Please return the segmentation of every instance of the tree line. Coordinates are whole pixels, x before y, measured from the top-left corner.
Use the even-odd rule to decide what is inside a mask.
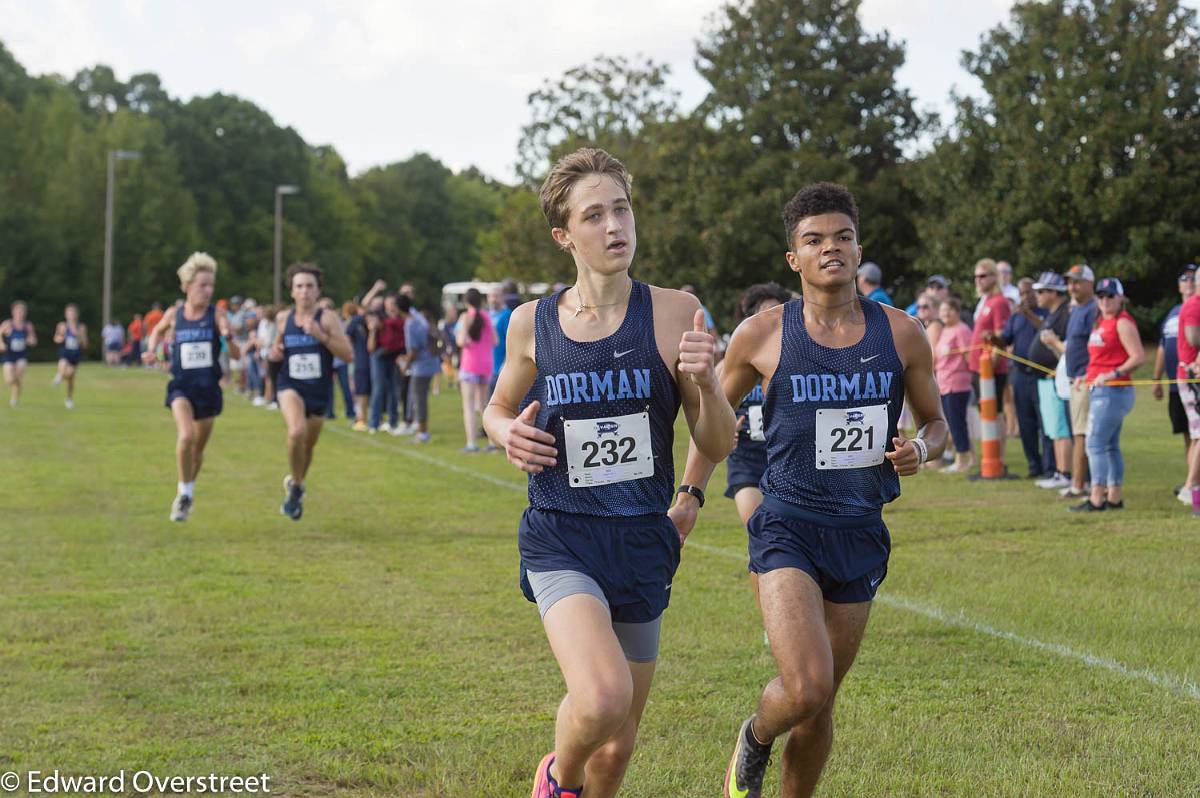
[[[1005,23],[987,32],[960,62],[983,86],[979,97],[953,97],[952,119],[921,112],[895,77],[905,58],[904,43],[862,29],[858,0],[733,0],[709,18],[694,61],[709,90],[695,110],[682,110],[667,67],[645,59],[600,56],[533,90],[515,161],[519,180],[508,186],[472,169],[456,173],[425,153],[351,177],[336,149],[308,144],[248,100],[220,94],[180,102],[149,72],[122,81],[101,65],[70,78],[29,75],[0,44],[0,301],[27,298],[35,318],[54,318],[66,301],[78,301],[86,318],[99,319],[106,151],[139,150],[143,157],[118,164],[114,313],[121,318],[177,291],[171,267],[199,247],[221,261],[221,291],[270,298],[274,187],[294,183],[302,191],[286,199],[285,260],[314,259],[326,270],[329,294],[347,298],[375,278],[413,281],[422,300],[434,301],[441,283],[472,277],[570,281],[574,266],[551,242],[535,196],[540,179],[558,156],[585,143],[608,148],[633,171],[639,234],[638,277],[665,285],[694,284],[727,330],[740,292],[753,281],[788,281],[780,208],[799,185],[829,179],[850,185],[860,202],[865,257],[880,264],[892,295],[909,298],[928,273],[947,274],[967,294],[974,260],[987,255],[1012,261],[1018,274],[1064,269],[1079,261],[1124,280],[1140,321],[1147,325],[1173,301],[1174,277],[1200,250],[1200,40],[1195,13],[1173,0],[1056,0],[1016,4]]]

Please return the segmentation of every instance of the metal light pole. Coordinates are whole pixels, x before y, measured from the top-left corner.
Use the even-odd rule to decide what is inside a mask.
[[[107,327],[111,320],[113,236],[115,193],[115,169],[117,160],[132,160],[140,157],[141,153],[136,151],[110,150],[107,155],[107,173],[103,278],[102,301],[102,324]]]
[[[281,304],[281,275],[282,253],[282,226],[283,196],[299,193],[300,187],[292,185],[277,185],[275,189],[274,266],[274,285],[273,304],[277,306]]]

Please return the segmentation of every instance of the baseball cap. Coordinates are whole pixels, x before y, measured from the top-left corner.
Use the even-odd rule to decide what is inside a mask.
[[[230,299],[230,304],[235,305],[240,305],[244,299],[239,295],[233,295]]]
[[[1096,295],[1101,295],[1124,296],[1123,286],[1119,279],[1114,277],[1108,277],[1100,280],[1095,289]]]
[[[1179,274],[1178,279],[1180,281],[1194,281],[1197,266],[1194,264],[1188,264],[1183,271]]]
[[[870,282],[878,284],[882,284],[882,272],[879,266],[873,262],[867,262],[860,265],[858,275],[863,277]]]
[[[1033,286],[1034,291],[1048,290],[1052,290],[1060,292],[1065,292],[1067,288],[1066,280],[1060,275],[1050,271],[1046,271],[1041,273]]]
[[[927,280],[927,286],[931,286],[936,285],[941,288],[948,288],[950,284],[950,280],[943,275],[939,274],[933,274]]]
[[[1082,264],[1077,264],[1070,267],[1065,276],[1069,279],[1081,280],[1091,282],[1095,282],[1095,276],[1093,271],[1088,265]]]

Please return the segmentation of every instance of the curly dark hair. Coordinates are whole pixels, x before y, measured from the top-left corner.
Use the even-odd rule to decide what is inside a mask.
[[[739,302],[739,312],[742,319],[747,318],[755,313],[758,307],[764,300],[773,299],[782,304],[788,302],[791,298],[791,292],[774,282],[754,284],[745,290]]]
[[[818,182],[806,186],[800,189],[785,206],[782,214],[788,246],[792,247],[796,228],[802,219],[827,213],[843,213],[851,219],[857,234],[859,222],[858,207],[852,194],[845,186],[829,182]]]

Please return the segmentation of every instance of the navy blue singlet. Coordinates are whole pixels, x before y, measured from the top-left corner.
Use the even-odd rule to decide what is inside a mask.
[[[6,349],[3,355],[3,362],[16,362],[27,358],[28,333],[27,324],[18,329],[15,322],[10,324],[11,333],[3,337]]]
[[[529,504],[536,509],[607,517],[665,514],[674,496],[674,474],[672,450],[674,425],[680,402],[677,386],[656,345],[651,290],[646,284],[634,280],[625,317],[613,335],[593,342],[577,342],[565,336],[559,321],[558,304],[562,291],[538,301],[535,315],[536,379],[521,405],[522,409],[535,399],[541,402],[535,425],[555,435],[559,464],[528,477]],[[648,412],[653,468],[651,476],[589,487],[572,487],[567,460],[564,420],[600,419]],[[598,422],[597,438],[601,444],[619,440],[622,433]],[[609,452],[601,451],[589,454],[602,458]]]
[[[58,357],[72,363],[78,363],[81,354],[80,339],[79,335],[76,329],[72,329],[70,325],[64,321],[64,339],[59,348]]]
[[[323,408],[329,402],[333,359],[332,353],[295,323],[295,310],[288,313],[285,327],[282,332],[284,357],[278,380],[278,389],[294,389],[305,401],[306,405],[319,405]],[[313,320],[319,324],[323,309],[318,307]]]
[[[803,299],[794,299],[783,305],[781,358],[766,393],[763,407],[768,466],[760,484],[763,493],[800,507],[830,515],[855,516],[874,514],[900,494],[899,480],[890,461],[861,467],[837,468],[833,466],[878,450],[886,422],[886,440],[882,451],[891,451],[904,398],[903,368],[895,346],[889,320],[877,302],[859,296],[867,327],[859,343],[839,350],[822,346],[810,338],[803,320]]]
[[[187,320],[184,305],[177,310],[174,321],[174,340],[171,350],[171,365],[172,383],[175,388],[191,392],[208,390],[219,387],[222,371],[219,363],[220,337],[216,323],[216,307],[210,304],[199,320]]]

